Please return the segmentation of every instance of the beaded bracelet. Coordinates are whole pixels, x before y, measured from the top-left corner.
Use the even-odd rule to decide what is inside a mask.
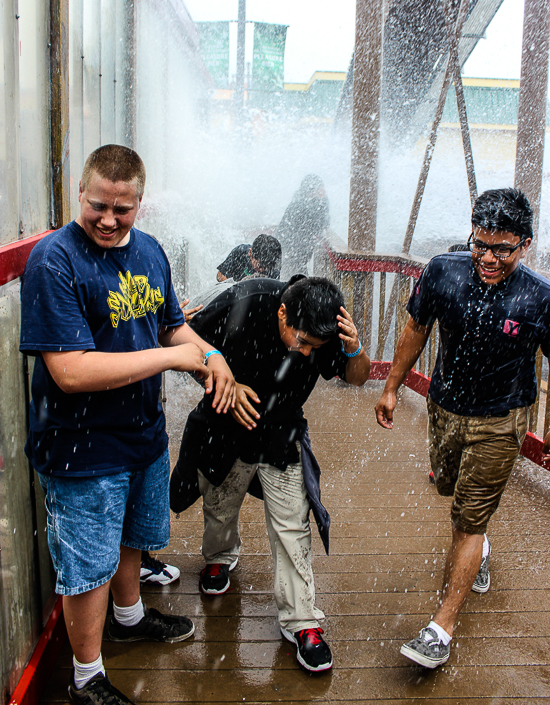
[[[344,346],[342,342],[342,351],[346,357],[351,358],[355,357],[356,356],[360,353],[362,348],[361,342],[359,339],[359,346],[356,351],[352,353],[348,353],[344,350]]]
[[[220,351],[216,350],[210,350],[212,351],[208,351],[205,355],[205,364],[206,362],[210,356],[215,355],[215,354],[222,355],[222,354]]]

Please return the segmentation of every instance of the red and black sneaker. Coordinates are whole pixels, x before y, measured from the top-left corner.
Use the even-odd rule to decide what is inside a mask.
[[[221,564],[219,563],[207,564],[200,574],[199,583],[199,587],[202,592],[207,595],[219,595],[225,593],[229,588],[230,584],[229,573],[237,565],[237,559],[231,564]]]
[[[435,485],[435,478],[433,470],[430,470],[429,475],[429,483]]]
[[[169,565],[160,560],[153,558],[148,551],[142,551],[142,556],[140,574],[140,583],[151,583],[161,585],[167,585],[177,580],[180,576],[180,571],[177,567]]]
[[[312,628],[291,632],[281,627],[281,632],[287,640],[297,645],[297,661],[307,670],[313,672],[319,672],[331,669],[333,664],[331,651],[329,647],[322,637],[323,631],[321,628]]]

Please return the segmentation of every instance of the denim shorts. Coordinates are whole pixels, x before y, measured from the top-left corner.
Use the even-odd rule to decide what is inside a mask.
[[[464,533],[475,534],[485,533],[488,522],[497,507],[526,435],[529,409],[525,407],[513,409],[505,416],[471,417],[454,414],[439,406],[428,396],[428,435],[430,460],[438,493],[444,496],[452,496],[451,519],[456,528]]]
[[[62,595],[77,595],[101,586],[112,578],[118,567],[121,544],[134,549],[155,551],[167,547],[170,533],[169,486],[170,461],[167,449],[156,461],[146,468],[138,471],[126,471],[97,477],[72,478],[38,475],[46,496],[48,543],[55,571],[57,575],[56,592]]]

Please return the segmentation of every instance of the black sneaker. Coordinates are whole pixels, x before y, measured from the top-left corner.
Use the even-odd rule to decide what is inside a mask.
[[[428,668],[433,669],[443,664],[449,659],[450,653],[450,642],[447,646],[440,640],[436,632],[431,628],[428,627],[421,630],[419,636],[402,646],[400,650],[400,653],[418,664]]]
[[[333,664],[331,651],[329,647],[322,637],[323,631],[321,628],[312,628],[300,630],[296,632],[291,632],[281,627],[281,632],[288,641],[297,645],[297,661],[307,670],[313,672],[319,672],[331,669]]]
[[[237,564],[238,558],[231,564],[221,564],[219,563],[207,564],[200,574],[199,583],[199,587],[202,592],[207,595],[220,595],[224,593],[228,590],[230,585],[229,572],[233,570]]]
[[[481,566],[472,586],[471,590],[481,594],[486,593],[489,589],[490,585],[489,560],[491,552],[491,545],[489,539],[489,551],[487,556],[482,559]]]
[[[84,685],[81,689],[77,689],[74,684],[74,670],[72,680],[68,688],[69,698],[71,702],[83,705],[133,705],[135,704],[131,701],[112,685],[107,675],[99,673]]]
[[[163,585],[167,585],[177,580],[180,576],[180,571],[177,567],[169,565],[159,560],[154,558],[146,551],[142,551],[142,556],[140,574],[140,583],[151,583]]]
[[[183,616],[165,615],[153,608],[145,608],[145,616],[135,626],[126,626],[119,623],[112,616],[108,630],[108,635],[111,641],[120,642],[130,642],[144,640],[170,643],[183,641],[193,635],[195,627],[191,620]]]

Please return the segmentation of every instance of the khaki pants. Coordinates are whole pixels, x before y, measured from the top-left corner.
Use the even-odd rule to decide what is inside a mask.
[[[278,610],[279,623],[284,628],[292,632],[307,628],[316,628],[324,617],[323,612],[315,607],[315,591],[311,560],[311,529],[309,519],[309,505],[304,484],[301,461],[291,465],[283,472],[268,464],[247,464],[238,459],[221,486],[216,488],[199,473],[199,487],[203,500],[204,526],[202,553],[207,564],[216,563],[231,564],[238,558],[241,546],[239,530],[239,512],[250,482],[257,471],[262,487],[267,528],[274,564],[274,593]]]
[[[489,519],[496,510],[526,435],[529,411],[527,407],[512,409],[505,417],[471,417],[454,414],[437,405],[428,396],[428,435],[430,459],[438,494],[445,496],[453,496],[450,518],[457,529],[470,534],[485,534]]]

